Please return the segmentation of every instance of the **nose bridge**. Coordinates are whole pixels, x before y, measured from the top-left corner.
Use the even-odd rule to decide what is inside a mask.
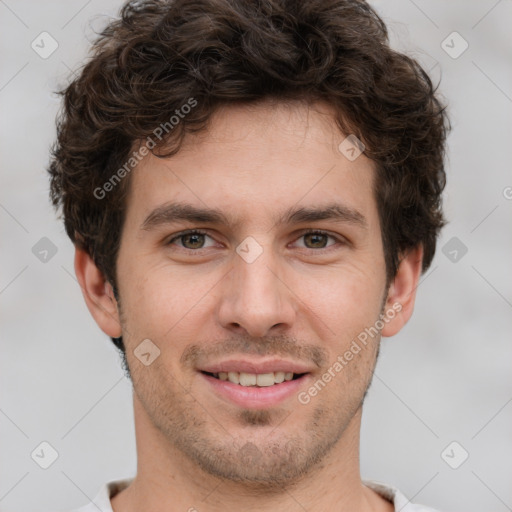
[[[220,321],[225,328],[243,328],[252,336],[262,336],[275,326],[288,327],[292,324],[295,313],[288,288],[284,285],[279,276],[279,264],[270,247],[263,247],[254,240],[246,239],[240,244],[234,257],[233,267],[224,290],[219,311]]]
[[[274,259],[268,256],[262,254],[255,262],[248,263],[240,259],[235,265],[235,272],[234,277],[237,282],[235,289],[241,302],[247,301],[249,303],[257,300],[259,305],[267,304],[269,307],[272,303],[276,304],[280,300],[278,296],[280,292],[279,287],[280,282],[276,274],[278,270],[273,263]]]

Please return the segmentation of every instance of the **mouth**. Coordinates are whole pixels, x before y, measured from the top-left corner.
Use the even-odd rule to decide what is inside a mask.
[[[286,382],[299,379],[308,373],[307,372],[301,373],[287,372],[281,371],[262,373],[252,373],[231,371],[227,372],[211,372],[201,371],[201,373],[221,381],[226,381],[236,385],[247,387],[266,387],[277,386]]]
[[[308,366],[285,361],[272,361],[260,362],[235,360],[237,361],[227,361],[198,369],[206,390],[224,402],[235,406],[247,409],[270,409],[290,402],[300,391],[310,384],[313,378],[312,369]]]
[[[206,390],[225,402],[240,407],[254,409],[264,409],[276,407],[290,401],[295,396],[313,380],[314,367],[306,363],[282,359],[271,359],[267,358],[255,359],[238,358],[234,357],[224,361],[208,363],[197,369]]]

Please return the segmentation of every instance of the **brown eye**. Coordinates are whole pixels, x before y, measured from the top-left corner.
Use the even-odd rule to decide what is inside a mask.
[[[183,247],[190,249],[199,249],[203,247],[205,240],[204,241],[205,235],[196,233],[194,234],[190,234],[182,235],[180,238],[182,242]]]
[[[305,244],[308,248],[312,248],[316,249],[321,248],[325,248],[327,245],[328,237],[329,236],[321,233],[310,233],[303,235]]]
[[[323,231],[316,230],[312,230],[301,233],[303,234],[296,240],[295,244],[302,249],[316,250],[320,250],[324,249],[328,250],[332,247],[334,250],[334,246],[341,246],[345,245],[344,239]]]
[[[182,248],[189,250],[197,250],[212,247],[215,245],[215,242],[207,233],[195,230],[194,231],[184,232],[176,234],[168,243],[170,245],[177,245]]]

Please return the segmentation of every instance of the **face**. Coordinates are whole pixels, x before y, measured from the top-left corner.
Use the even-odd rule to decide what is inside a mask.
[[[135,392],[140,408],[168,445],[211,474],[237,481],[281,484],[299,477],[324,459],[336,447],[357,415],[374,368],[380,335],[370,337],[350,359],[345,355],[358,335],[376,324],[386,304],[386,276],[380,226],[373,190],[374,166],[363,154],[351,162],[337,148],[345,137],[335,126],[331,110],[323,103],[310,106],[261,103],[257,105],[224,108],[216,113],[207,132],[188,136],[179,152],[167,160],[148,155],[133,172],[117,267],[122,331]]]

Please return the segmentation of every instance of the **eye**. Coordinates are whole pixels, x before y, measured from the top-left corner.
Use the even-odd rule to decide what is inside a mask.
[[[167,244],[172,245],[177,241],[179,241],[178,246],[185,249],[194,250],[202,249],[213,246],[214,244],[213,240],[206,232],[198,230],[192,230],[180,233],[172,238]],[[211,245],[205,245],[205,239],[208,238],[212,240]]]
[[[335,243],[341,241],[328,233],[321,231],[315,230],[317,231],[309,231],[302,234],[298,240],[304,240],[304,245],[301,247],[308,249],[323,249],[331,246],[337,244]],[[334,240],[334,243],[328,244],[328,239]]]

